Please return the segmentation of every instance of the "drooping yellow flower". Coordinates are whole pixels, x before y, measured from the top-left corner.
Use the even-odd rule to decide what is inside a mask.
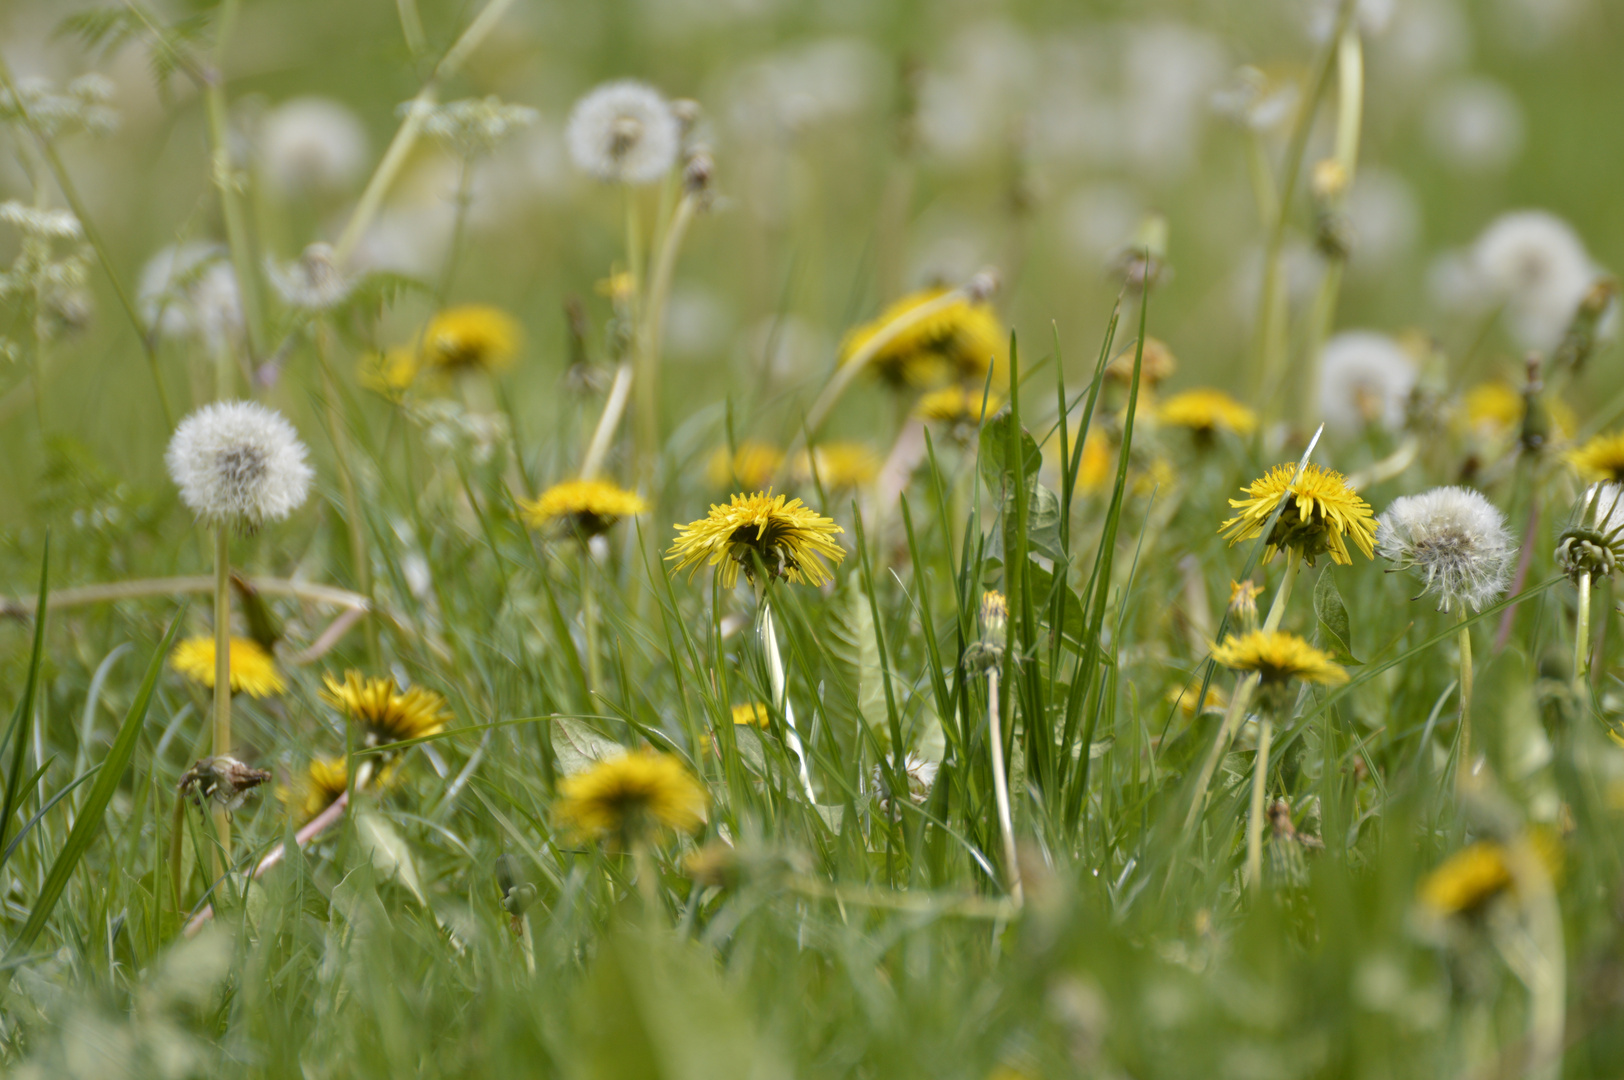
[[[691,831],[703,823],[707,799],[705,790],[678,758],[646,748],[603,760],[561,781],[558,801],[553,808],[555,824],[581,840],[608,836],[635,837],[664,829]]]
[[[856,442],[830,442],[818,445],[810,453],[803,451],[798,454],[793,464],[792,475],[798,482],[812,483],[815,477],[826,490],[860,488],[869,485],[878,477],[881,465],[879,458],[869,446]]]
[[[894,386],[933,387],[958,379],[972,384],[983,381],[990,367],[1001,371],[1005,363],[1006,332],[990,306],[961,298],[896,334],[874,354],[869,364],[881,377]],[[948,290],[938,287],[912,293],[887,306],[876,319],[850,330],[841,346],[840,363],[846,364],[877,339],[886,329],[927,304],[942,297]]]
[[[232,637],[229,644],[229,664],[231,689],[233,693],[247,693],[250,697],[265,698],[282,693],[287,686],[270,653],[252,639]],[[175,647],[170,658],[171,668],[210,690],[215,686],[216,649],[213,636],[196,636],[184,640]]]
[[[421,347],[423,361],[434,368],[455,372],[478,370],[491,372],[507,368],[514,362],[521,339],[521,330],[516,320],[500,309],[490,305],[470,304],[448,308],[435,315],[424,330]]]
[[[649,507],[643,498],[612,483],[595,480],[571,480],[554,485],[533,501],[521,501],[519,507],[522,518],[532,528],[541,529],[561,525],[586,538],[604,533],[622,518],[646,513]]]
[[[1376,522],[1370,507],[1347,482],[1341,473],[1310,463],[1293,479],[1294,465],[1286,464],[1277,466],[1242,490],[1250,497],[1228,503],[1240,513],[1222,523],[1219,530],[1232,544],[1258,536],[1282,499],[1288,501],[1268,540],[1267,557],[1271,559],[1277,550],[1286,548],[1312,567],[1318,555],[1328,552],[1335,564],[1352,565],[1345,541],[1349,537],[1367,557],[1373,557]]]
[[[369,352],[363,355],[358,370],[358,380],[363,387],[392,400],[398,400],[414,383],[421,368],[420,353],[408,346],[395,346],[382,351]]]
[[[1254,411],[1220,390],[1208,388],[1198,388],[1172,395],[1161,403],[1157,411],[1158,419],[1165,424],[1190,428],[1201,435],[1210,436],[1223,429],[1245,437],[1256,429],[1257,419]]]
[[[831,578],[823,558],[839,563],[847,552],[832,539],[844,529],[797,500],[763,491],[748,495],[735,493],[727,505],[713,504],[707,517],[677,527],[677,537],[666,558],[677,562],[676,571],[691,568],[695,573],[702,564],[717,567],[723,588],[733,588],[741,566],[752,580],[757,560],[768,574],[792,582],[819,585]]]
[[[1435,915],[1455,915],[1474,911],[1493,898],[1515,886],[1509,851],[1501,842],[1484,839],[1467,846],[1449,857],[1422,880],[1418,889],[1418,897],[1423,907]],[[1536,828],[1528,833],[1528,841],[1549,875],[1554,878],[1561,872],[1563,857],[1560,841],[1549,830]]]
[[[739,443],[735,451],[730,455],[726,447],[719,447],[712,453],[706,474],[713,487],[730,487],[735,486],[752,489],[764,488],[771,483],[784,458],[783,452],[770,444],[756,440],[745,440]]]
[[[915,405],[914,415],[921,420],[957,427],[978,425],[984,417],[990,418],[997,414],[1003,403],[999,395],[986,390],[981,386],[959,384],[944,387],[924,394]]]
[[[1233,670],[1257,673],[1264,684],[1280,684],[1294,679],[1325,685],[1337,685],[1348,681],[1347,673],[1331,656],[1297,636],[1286,632],[1258,630],[1231,636],[1213,649],[1212,657],[1215,662]]]
[[[731,713],[733,725],[742,726],[754,726],[762,728],[768,728],[770,721],[770,714],[764,704],[757,702],[734,706]]]
[[[346,671],[343,682],[324,674],[323,700],[343,712],[361,731],[364,747],[370,748],[434,734],[442,730],[449,715],[445,700],[439,693],[422,687],[415,687],[402,693],[391,678],[367,678],[357,671]]]
[[[1610,434],[1597,435],[1580,447],[1568,453],[1568,460],[1585,480],[1618,482],[1624,479],[1624,431]]]

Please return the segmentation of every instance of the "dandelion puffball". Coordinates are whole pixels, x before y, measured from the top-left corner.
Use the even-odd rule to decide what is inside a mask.
[[[1557,344],[1597,275],[1581,239],[1567,223],[1549,212],[1525,209],[1500,216],[1486,228],[1473,247],[1473,267],[1493,302],[1505,302],[1513,331],[1526,348],[1549,349]]]
[[[202,521],[219,527],[232,523],[251,530],[268,520],[282,520],[305,501],[314,475],[296,431],[279,413],[254,402],[234,401],[207,405],[185,418],[175,431],[166,454],[166,463],[184,501]]]
[[[1416,366],[1397,342],[1383,334],[1367,331],[1347,331],[1336,335],[1328,341],[1321,356],[1320,407],[1328,428],[1344,433],[1354,433],[1373,423],[1392,429],[1400,428],[1404,421],[1408,400],[1417,378]]]
[[[172,338],[199,336],[213,352],[241,334],[243,326],[242,307],[235,274],[222,246],[204,242],[190,242],[163,248],[148,261],[142,270],[138,290],[138,304],[144,324],[163,336]]]
[[[368,144],[365,129],[358,117],[344,104],[321,97],[299,97],[284,102],[267,113],[259,130],[258,153],[266,175],[273,186],[284,193],[345,190],[359,179],[367,164]]]
[[[634,80],[621,80],[600,85],[578,101],[571,112],[566,131],[566,140],[571,157],[579,168],[603,181],[638,185],[656,182],[668,173],[676,162],[681,140],[681,126],[665,99],[652,87]]]
[[[1505,589],[1516,548],[1505,524],[1505,516],[1480,493],[1467,488],[1450,486],[1396,499],[1378,519],[1377,544],[1380,553],[1399,569],[1412,570],[1425,581],[1422,595],[1437,595],[1440,611],[1450,611],[1458,602],[1475,611],[1494,601]]]

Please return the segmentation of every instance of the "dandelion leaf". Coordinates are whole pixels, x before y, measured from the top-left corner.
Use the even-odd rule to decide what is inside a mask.
[[[1355,667],[1362,664],[1351,651],[1351,632],[1349,618],[1345,604],[1335,584],[1331,566],[1327,565],[1317,579],[1314,594],[1314,604],[1322,646],[1341,664]]]
[[[580,720],[560,716],[552,721],[554,750],[560,772],[564,775],[571,775],[581,771],[600,761],[625,753],[624,747],[593,729]]]

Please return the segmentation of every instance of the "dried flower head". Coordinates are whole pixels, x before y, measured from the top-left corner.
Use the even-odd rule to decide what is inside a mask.
[[[924,421],[947,425],[955,429],[977,427],[985,417],[995,416],[1003,404],[1000,396],[979,386],[956,384],[932,391],[921,396],[914,409],[914,415]]]
[[[257,133],[257,153],[264,174],[272,187],[284,193],[335,192],[346,190],[360,178],[368,160],[368,141],[364,125],[349,107],[331,99],[309,96],[287,100],[265,113]]]
[[[759,702],[753,702],[734,706],[731,711],[732,723],[737,726],[753,726],[765,729],[770,726],[770,714],[765,705]]]
[[[942,310],[893,335],[874,355],[868,364],[883,379],[894,386],[933,387],[956,380],[975,385],[983,383],[990,368],[1003,369],[1008,335],[989,305],[962,298],[947,304]],[[936,287],[909,294],[885,308],[876,319],[850,330],[841,346],[840,363],[845,364],[871,344],[894,323],[947,294],[945,288]]]
[[[1329,429],[1350,434],[1373,424],[1395,430],[1403,425],[1417,374],[1416,364],[1398,343],[1386,335],[1367,331],[1346,331],[1336,335],[1327,342],[1320,358],[1320,408]]]
[[[324,674],[323,700],[339,710],[360,729],[364,747],[371,748],[434,734],[442,730],[449,715],[445,700],[439,693],[418,686],[402,693],[391,678],[368,678],[354,670],[346,672],[343,682]]]
[[[198,760],[191,769],[180,778],[177,789],[182,792],[195,791],[200,800],[212,800],[228,810],[238,809],[253,790],[271,779],[271,774],[265,770],[253,768],[230,756],[222,755]]]
[[[1494,601],[1505,590],[1516,549],[1502,513],[1478,492],[1464,487],[1443,487],[1396,499],[1378,519],[1377,544],[1383,556],[1394,563],[1396,569],[1415,571],[1424,581],[1423,595],[1435,594],[1441,611],[1450,611],[1458,602],[1475,611]]]
[[[253,639],[232,637],[229,643],[229,676],[232,693],[246,693],[251,697],[264,698],[280,694],[287,688],[271,654]],[[170,656],[170,665],[177,672],[206,688],[213,689],[216,678],[216,648],[213,636],[194,636],[177,644]]]
[[[655,183],[667,174],[676,163],[681,144],[681,125],[664,98],[652,87],[634,80],[621,80],[600,85],[578,101],[571,112],[565,134],[570,155],[579,168],[602,181],[639,185]]]
[[[831,578],[823,558],[839,563],[847,553],[832,538],[844,529],[804,505],[800,500],[764,492],[734,495],[728,505],[713,504],[707,517],[677,527],[677,537],[666,558],[677,562],[676,571],[692,567],[691,577],[703,564],[717,567],[722,587],[733,588],[741,566],[753,582],[758,561],[768,575],[792,582],[819,585]]]
[[[314,474],[306,459],[307,452],[292,426],[277,412],[252,401],[230,401],[205,406],[185,418],[177,428],[166,452],[166,464],[184,502],[202,520],[214,526],[235,525],[252,531],[268,520],[281,520],[305,502]]]
[[[796,481],[809,484],[816,480],[827,490],[844,490],[866,487],[878,477],[881,465],[879,458],[870,447],[863,443],[838,441],[819,444],[810,453],[803,451],[796,457],[791,472]]]
[[[1268,539],[1267,558],[1283,547],[1312,566],[1320,554],[1329,553],[1334,563],[1352,565],[1346,544],[1348,537],[1368,557],[1372,557],[1376,524],[1369,506],[1348,483],[1341,473],[1310,463],[1298,474],[1294,464],[1278,465],[1243,489],[1248,498],[1228,501],[1239,513],[1222,523],[1219,530],[1233,544],[1260,535],[1270,516],[1283,500],[1287,503]]]
[[[731,455],[725,447],[719,447],[712,453],[707,470],[708,481],[715,487],[739,487],[758,490],[769,485],[783,461],[784,453],[776,447],[763,441],[747,439],[739,443]]]
[[[1330,655],[1289,632],[1260,630],[1231,636],[1212,650],[1213,661],[1233,670],[1258,674],[1263,684],[1280,684],[1295,680],[1327,685],[1338,685],[1349,680],[1346,671],[1334,662]]]
[[[1577,584],[1582,575],[1598,578],[1610,576],[1624,557],[1624,485],[1609,482],[1590,485],[1576,504],[1569,525],[1560,536],[1555,555],[1556,565]]]
[[[565,527],[580,537],[589,538],[606,532],[620,519],[645,513],[649,506],[641,496],[608,482],[595,480],[571,480],[554,485],[534,500],[521,502],[519,507],[522,518],[532,528]]]
[[[603,760],[562,780],[553,816],[557,826],[575,837],[590,839],[614,836],[631,841],[662,830],[693,831],[704,821],[707,798],[704,788],[681,761],[672,755],[643,748]]]
[[[490,305],[469,304],[447,308],[433,317],[423,332],[421,349],[424,362],[433,367],[450,372],[481,371],[492,372],[510,367],[515,359],[522,337],[519,323],[503,310]]]
[[[1190,428],[1201,436],[1209,438],[1222,429],[1245,437],[1255,430],[1257,423],[1256,413],[1224,392],[1208,388],[1198,388],[1175,394],[1162,401],[1157,410],[1157,418],[1165,424]]]

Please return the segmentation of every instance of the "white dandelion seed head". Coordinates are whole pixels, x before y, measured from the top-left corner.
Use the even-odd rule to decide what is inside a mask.
[[[239,338],[243,330],[242,307],[235,274],[222,246],[205,242],[189,242],[164,248],[148,261],[142,271],[138,289],[138,305],[144,322],[161,336],[173,338],[198,337],[213,351],[227,341]]]
[[[355,184],[367,166],[368,140],[362,121],[347,106],[330,99],[312,96],[291,99],[273,108],[263,117],[258,134],[258,151],[266,177],[279,191],[290,193],[341,191]]]
[[[1416,366],[1406,352],[1391,337],[1371,331],[1346,331],[1333,336],[1326,344],[1320,359],[1320,407],[1328,428],[1343,433],[1356,433],[1371,424],[1379,424],[1389,429],[1397,429],[1403,425],[1409,399],[1417,378]]]
[[[232,524],[251,531],[267,520],[282,520],[306,500],[314,474],[295,429],[277,412],[252,401],[229,401],[204,406],[186,417],[177,428],[166,453],[166,465],[185,502],[203,522],[217,526]]]
[[[1460,602],[1475,611],[1494,601],[1505,590],[1516,549],[1500,510],[1474,489],[1450,486],[1396,499],[1378,519],[1376,543],[1381,554],[1399,569],[1413,571],[1425,581],[1422,595],[1437,595],[1439,610],[1447,612]]]
[[[1502,215],[1486,228],[1474,245],[1473,258],[1476,269],[1494,300],[1504,302],[1513,332],[1527,348],[1548,349],[1557,344],[1597,274],[1580,237],[1566,222],[1549,212],[1523,209]]]
[[[596,87],[575,104],[566,127],[566,139],[571,157],[579,168],[602,181],[642,185],[658,181],[675,165],[681,144],[681,125],[666,101],[657,90],[637,80],[619,80]]]
[[[1472,78],[1457,81],[1431,97],[1424,118],[1428,147],[1447,164],[1460,171],[1470,173],[1503,171],[1514,161],[1523,147],[1524,127],[1522,108],[1516,96],[1502,84],[1488,79]]]
[[[300,258],[285,266],[267,259],[266,271],[271,284],[284,303],[293,308],[311,311],[327,310],[343,302],[353,288],[354,280],[335,265],[332,247],[318,241],[307,246]]]

